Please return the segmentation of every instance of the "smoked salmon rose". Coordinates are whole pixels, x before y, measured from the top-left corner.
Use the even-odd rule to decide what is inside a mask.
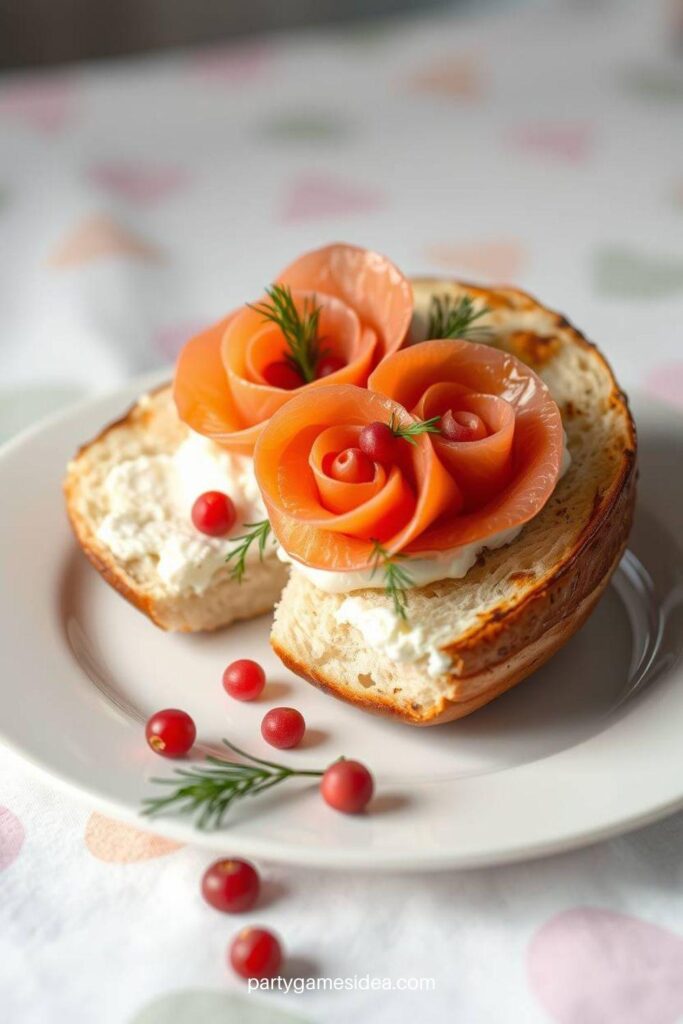
[[[401,346],[409,328],[413,310],[412,289],[408,281],[390,261],[376,252],[338,243],[309,253],[289,265],[262,298],[233,312],[218,323],[191,339],[181,351],[175,374],[174,395],[179,416],[189,427],[235,452],[251,454],[263,426],[276,411],[302,391],[330,384],[364,385],[374,365]]]
[[[559,410],[542,381],[515,357],[489,346],[456,340],[436,340],[418,344],[386,357],[371,374],[367,390],[349,386],[329,386],[300,394],[275,414],[261,434],[254,455],[255,470],[274,533],[290,558],[312,568],[342,572],[372,567],[380,544],[383,558],[434,555],[519,527],[543,508],[559,477],[563,451],[563,432]]]
[[[355,386],[339,385],[301,393],[276,413],[262,432],[254,454],[254,467],[275,536],[290,557],[311,567],[345,572],[370,565],[378,542],[390,556],[401,551],[443,515],[461,506],[461,495],[451,475],[439,459],[427,433],[417,434],[410,443],[401,439],[390,465],[372,461],[357,447],[363,428],[375,422],[392,423],[396,429],[405,429],[415,422],[407,411],[389,398]]]

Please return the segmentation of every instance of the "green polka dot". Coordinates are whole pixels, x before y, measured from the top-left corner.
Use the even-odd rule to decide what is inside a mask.
[[[310,142],[334,142],[346,138],[350,132],[350,124],[336,113],[321,111],[288,111],[274,114],[257,126],[257,134],[270,140],[289,143]]]
[[[335,41],[350,47],[362,50],[379,46],[389,40],[393,33],[393,27],[383,19],[355,20],[346,25],[339,26],[330,33]]]
[[[654,67],[650,68],[643,66],[628,69],[622,76],[622,82],[625,89],[640,98],[657,102],[675,103],[683,102],[683,72],[676,73]]]
[[[198,989],[171,992],[158,997],[141,1009],[131,1020],[130,1024],[213,1024],[312,1024],[311,1020],[276,1009],[272,1004],[261,999],[258,994],[244,995],[235,993]]]
[[[606,296],[618,298],[645,299],[663,298],[683,290],[683,259],[665,256],[653,256],[625,248],[617,247],[606,247],[596,253],[594,261],[594,282],[597,291]]]

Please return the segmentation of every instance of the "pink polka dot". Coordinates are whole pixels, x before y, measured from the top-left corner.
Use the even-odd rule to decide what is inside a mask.
[[[25,836],[24,827],[17,817],[6,807],[0,807],[0,871],[8,867],[16,858],[23,844]]]
[[[56,134],[63,130],[67,124],[73,111],[74,90],[72,81],[63,76],[41,76],[28,77],[9,84],[0,91],[0,114],[7,115],[38,132]]]
[[[286,193],[282,214],[282,219],[288,222],[319,218],[350,215],[373,212],[384,206],[384,197],[376,187],[368,187],[363,184],[321,174],[306,174],[291,182]]]
[[[184,169],[171,165],[149,165],[128,161],[103,161],[88,167],[87,176],[92,183],[118,197],[144,206],[161,201],[187,184],[188,176]]]
[[[672,362],[655,368],[648,376],[645,383],[646,390],[658,398],[683,408],[683,362]]]
[[[259,77],[270,62],[270,50],[262,44],[244,43],[245,44],[213,47],[206,48],[195,53],[191,59],[191,65],[199,76],[214,84],[239,85]]]
[[[528,958],[529,984],[534,994],[553,1019],[561,1024],[675,1024],[683,1013],[683,937],[632,916],[595,908],[574,908],[552,918],[536,932],[530,944]]]
[[[583,123],[554,123],[538,123],[521,126],[512,134],[512,141],[518,148],[574,163],[578,163],[590,156],[594,143],[594,133],[592,125]]]

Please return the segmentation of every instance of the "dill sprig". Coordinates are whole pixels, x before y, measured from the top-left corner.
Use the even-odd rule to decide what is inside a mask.
[[[269,301],[260,302],[249,307],[263,316],[264,320],[274,323],[281,331],[290,350],[286,358],[291,367],[299,374],[305,383],[309,383],[315,379],[317,364],[322,354],[318,334],[321,307],[308,299],[304,298],[301,313],[296,306],[290,289],[287,285],[275,284],[265,290]]]
[[[489,328],[479,325],[475,325],[476,321],[491,311],[486,305],[476,310],[473,299],[467,295],[463,296],[456,303],[447,293],[442,296],[433,295],[431,299],[427,335],[427,339],[440,339],[457,338],[473,340],[477,338],[484,339],[490,336],[491,332]]]
[[[440,424],[441,416],[435,416],[426,420],[418,421],[405,425],[401,425],[398,420],[395,413],[392,412],[389,424],[389,427],[394,437],[403,439],[414,446],[417,444],[415,437],[426,433],[437,434],[441,432]]]
[[[226,815],[235,801],[247,797],[254,796],[293,777],[321,777],[325,770],[303,770],[256,758],[224,739],[224,745],[249,763],[243,763],[213,756],[207,756],[204,764],[174,771],[174,777],[151,779],[155,783],[175,787],[167,796],[143,799],[143,814],[151,816],[169,810],[198,815],[196,824],[200,829],[219,828],[223,823]]]
[[[385,593],[391,598],[395,614],[406,622],[407,618],[406,609],[408,604],[407,589],[413,586],[413,580],[409,573],[399,562],[406,557],[399,554],[391,556],[378,540],[373,541],[371,580],[380,569],[384,572]]]
[[[241,583],[246,570],[246,556],[252,544],[257,542],[260,559],[264,560],[265,546],[271,531],[271,524],[267,519],[257,522],[244,524],[247,532],[235,538],[239,543],[226,557],[225,562],[230,563],[234,558],[235,562],[232,567],[231,578]]]

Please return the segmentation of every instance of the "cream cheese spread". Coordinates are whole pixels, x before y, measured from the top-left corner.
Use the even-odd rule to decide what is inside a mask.
[[[411,628],[410,624],[397,616],[389,607],[370,607],[362,598],[349,596],[345,598],[335,615],[337,623],[350,625],[359,630],[367,646],[379,651],[396,663],[412,663],[426,659],[426,665],[429,676],[435,678],[447,672],[451,665],[451,659],[439,649],[434,637],[428,637],[421,626]]]
[[[205,591],[218,571],[225,566],[225,558],[236,545],[235,538],[243,532],[244,524],[267,518],[250,457],[231,453],[192,431],[173,454],[144,455],[118,463],[110,471],[104,483],[109,509],[97,531],[97,536],[123,564],[149,557],[156,561],[156,572],[167,589],[174,594]],[[219,490],[229,495],[235,504],[237,514],[236,525],[227,537],[214,538],[199,532],[192,523],[191,507],[199,495],[210,490]],[[258,544],[248,549],[247,563],[259,559]]]
[[[335,613],[337,623],[350,625],[359,630],[366,645],[380,652],[397,663],[412,663],[425,660],[428,674],[434,678],[446,673],[452,661],[439,647],[439,637],[419,626],[413,628],[390,608],[371,605],[361,596],[347,596]],[[524,526],[519,525],[477,542],[437,554],[432,558],[409,559],[409,571],[413,587],[420,587],[439,580],[464,578],[484,550],[492,550],[509,544],[518,536]],[[313,569],[292,561],[292,568],[306,576],[314,585],[329,593],[350,594],[354,591],[371,588],[380,589],[383,585],[379,573],[373,579],[371,570],[356,572],[341,572]],[[565,437],[559,480],[565,475],[572,461]],[[290,561],[280,548],[277,553],[282,560]]]

